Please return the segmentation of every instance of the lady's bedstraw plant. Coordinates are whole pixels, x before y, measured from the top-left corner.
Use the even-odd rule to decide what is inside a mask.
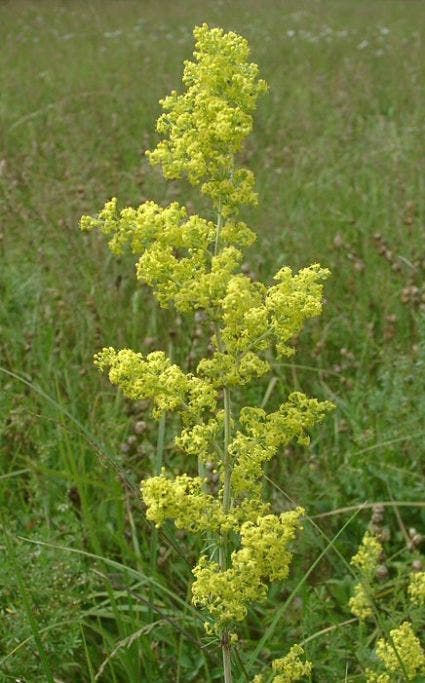
[[[187,314],[201,309],[212,324],[212,355],[200,361],[194,373],[185,373],[160,350],[145,356],[129,349],[104,348],[95,358],[95,363],[131,400],[151,399],[153,417],[158,421],[167,411],[180,415],[182,428],[175,442],[179,449],[198,463],[198,477],[184,472],[174,478],[165,470],[141,483],[141,492],[148,516],[159,528],[168,518],[178,527],[203,536],[208,542],[208,550],[193,569],[192,603],[206,609],[206,629],[219,637],[223,653],[224,681],[231,682],[231,647],[236,639],[235,626],[246,617],[249,604],[266,598],[269,581],[286,579],[291,561],[290,544],[301,527],[302,508],[272,515],[270,504],[263,499],[261,482],[264,464],[294,438],[300,444],[308,444],[308,431],[332,406],[295,391],[274,413],[249,405],[237,410],[231,391],[270,372],[270,349],[283,358],[294,353],[289,340],[299,333],[306,319],[320,314],[322,307],[322,282],[329,274],[316,263],[294,275],[288,267],[280,269],[270,288],[240,272],[244,249],[256,241],[253,231],[238,218],[242,206],[257,203],[253,172],[237,164],[236,157],[252,127],[252,115],[258,96],[268,90],[265,82],[258,78],[258,66],[248,62],[249,48],[245,38],[203,25],[194,29],[196,41],[195,60],[185,62],[182,95],[174,91],[161,102],[164,111],[156,126],[163,138],[155,150],[147,153],[152,164],[160,164],[166,179],[188,178],[211,202],[216,217],[215,221],[190,213],[176,201],[164,208],[149,200],[137,208],[118,209],[116,198],[107,203],[96,219],[84,215],[80,222],[83,229],[98,228],[111,238],[109,245],[118,254],[127,243],[138,257],[137,278],[151,287],[159,304]],[[300,646],[275,665],[275,682],[297,680],[310,669],[299,660]],[[209,494],[204,476],[206,462],[216,461],[221,483],[217,496]]]

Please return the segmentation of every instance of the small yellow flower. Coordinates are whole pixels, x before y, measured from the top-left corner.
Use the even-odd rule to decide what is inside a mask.
[[[204,555],[193,571],[196,580],[192,586],[193,603],[207,608],[215,620],[214,630],[219,633],[228,623],[245,619],[249,602],[264,600],[267,594],[266,581],[283,579],[287,577],[292,557],[288,545],[295,537],[297,530],[301,528],[300,519],[304,512],[301,508],[283,513],[279,516],[273,515],[259,516],[255,522],[245,522],[240,526],[241,548],[232,553],[230,569],[221,570],[216,562],[211,562]]]
[[[376,537],[374,536],[368,531],[364,536],[360,547],[358,551],[351,560],[351,564],[359,569],[361,573],[365,578],[370,579],[374,576],[375,572],[380,560],[383,550],[382,546]]]
[[[255,108],[258,96],[267,89],[265,82],[258,78],[258,66],[248,62],[249,50],[246,40],[232,32],[226,33],[220,28],[210,29],[206,23],[194,30],[196,41],[194,56],[195,62],[186,61],[182,80],[187,89],[182,95],[174,91],[161,101],[164,113],[157,122],[157,130],[164,138],[153,151],[147,153],[152,164],[161,164],[165,178],[179,178],[185,175],[193,185],[201,185],[201,192],[209,196],[226,217],[237,212],[239,205],[257,202],[252,171],[244,168],[234,169],[234,155],[241,150],[245,139],[252,129],[252,112]]]
[[[413,603],[418,606],[425,606],[425,572],[417,572],[410,575],[410,582],[408,588],[408,593],[412,602]]]
[[[272,668],[274,675],[271,683],[294,683],[310,676],[312,669],[312,664],[308,661],[303,662],[300,658],[304,656],[304,650],[299,644],[292,646],[288,654],[284,658],[277,659],[272,662]],[[264,675],[258,674],[253,678],[253,683],[264,683]]]
[[[377,644],[376,651],[377,655],[384,665],[389,674],[401,673],[409,680],[415,679],[418,674],[425,673],[425,653],[409,622],[403,622],[399,627],[390,631],[390,637],[388,640],[380,639]]]
[[[361,620],[365,620],[373,617],[373,609],[371,600],[363,584],[359,583],[354,586],[354,595],[350,599],[348,604],[353,615],[357,617]]]
[[[275,660],[272,664],[273,671],[278,674],[273,679],[273,683],[294,683],[301,680],[306,676],[310,676],[312,669],[312,664],[308,661],[302,662],[300,658],[304,655],[304,649],[299,645],[297,644],[292,647],[287,655],[280,659]]]

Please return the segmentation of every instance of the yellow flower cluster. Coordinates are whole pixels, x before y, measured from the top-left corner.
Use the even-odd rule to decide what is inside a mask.
[[[147,507],[147,518],[154,522],[158,528],[167,519],[173,519],[177,528],[181,528],[193,532],[201,532],[206,531],[219,532],[228,531],[235,526],[234,516],[224,514],[219,500],[203,491],[203,480],[199,477],[190,477],[186,474],[180,475],[171,480],[165,476],[164,470],[160,476],[151,477],[141,483],[142,498]]]
[[[370,597],[368,588],[362,583],[357,583],[354,587],[354,594],[350,599],[348,604],[352,614],[362,621],[373,617],[373,613],[372,602]]]
[[[209,380],[213,386],[218,387],[243,385],[265,374],[270,370],[270,364],[253,352],[248,352],[239,357],[219,351],[216,351],[211,358],[203,358],[197,366],[198,375]]]
[[[279,283],[268,290],[266,298],[266,307],[269,312],[273,331],[276,338],[276,351],[283,356],[293,355],[294,350],[286,344],[292,337],[300,332],[305,321],[310,318],[319,315],[322,311],[323,286],[321,282],[329,276],[330,270],[321,268],[320,264],[315,264],[303,269],[293,277],[290,267],[283,267],[273,278]]]
[[[354,594],[349,601],[349,605],[351,612],[361,620],[364,620],[373,617],[373,607],[371,597],[371,588],[370,584],[374,577],[378,565],[383,552],[382,546],[376,537],[367,531],[363,538],[362,543],[358,551],[351,560],[351,564],[359,569],[360,575],[360,582],[355,585],[354,590]]]
[[[214,632],[218,634],[231,623],[244,619],[250,602],[266,597],[268,582],[286,578],[292,557],[289,546],[300,526],[301,509],[273,516],[270,505],[262,500],[260,483],[264,464],[293,439],[307,445],[309,428],[321,421],[332,405],[295,392],[273,413],[246,407],[239,411],[230,390],[261,377],[271,369],[269,359],[263,357],[271,344],[281,356],[291,355],[290,339],[299,333],[305,321],[322,312],[323,282],[329,273],[317,264],[293,274],[290,268],[281,268],[270,287],[255,282],[239,272],[243,257],[242,249],[254,243],[255,235],[238,217],[239,206],[256,202],[253,172],[236,166],[236,157],[252,127],[252,116],[259,94],[266,90],[266,83],[258,78],[258,67],[248,62],[249,50],[245,38],[203,25],[194,30],[196,40],[195,61],[185,63],[182,94],[172,93],[161,102],[164,111],[156,126],[163,138],[149,156],[151,163],[160,164],[166,178],[185,177],[211,199],[218,215],[216,224],[190,212],[176,201],[164,208],[149,200],[138,207],[118,209],[116,197],[109,201],[95,218],[83,215],[80,226],[85,230],[98,229],[108,237],[112,252],[120,254],[127,245],[137,257],[137,278],[151,287],[161,307],[173,306],[182,313],[202,309],[213,328],[212,355],[200,361],[195,373],[185,373],[160,350],[146,355],[126,349],[105,348],[95,356],[95,365],[109,373],[109,378],[130,400],[150,399],[155,420],[172,410],[180,416],[183,427],[174,444],[200,462],[216,462],[221,484],[216,496],[208,494],[203,478],[182,474],[172,478],[164,472],[141,483],[141,494],[147,508],[147,517],[159,527],[169,518],[181,529],[213,535],[211,547],[220,549],[218,563],[203,556],[194,570],[193,602],[207,608],[215,621]],[[292,651],[275,665],[275,682],[290,681],[310,669],[296,660],[300,651]]]
[[[140,487],[142,498],[147,508],[147,516],[158,528],[167,520],[173,520],[177,528],[184,529],[194,533],[201,533],[205,531],[222,534],[231,531],[241,533],[241,525],[259,524],[259,520],[265,520],[267,515],[273,517],[270,513],[270,505],[259,500],[255,499],[244,500],[240,505],[235,506],[226,515],[223,511],[221,499],[205,493],[204,486],[206,481],[199,477],[193,477],[183,474],[171,479],[166,476],[165,468],[162,468],[161,474],[142,481]]]
[[[222,339],[230,353],[236,353],[243,352],[249,349],[256,351],[266,349],[268,345],[268,340],[263,338],[270,328],[268,312],[264,304],[265,297],[267,289],[262,283],[253,281],[245,275],[239,274],[230,278],[225,295],[222,302],[222,316],[223,324]]]
[[[323,289],[322,281],[328,277],[329,271],[318,264],[300,270],[295,276],[289,267],[282,268],[273,278],[279,283],[267,289],[262,283],[253,282],[245,275],[237,275],[230,278],[227,286],[227,290],[222,302],[223,318],[223,328],[222,337],[229,351],[233,353],[251,350],[260,351],[267,348],[269,336],[275,339],[277,352],[283,356],[293,355],[294,351],[286,342],[299,333],[305,321],[309,318],[319,315],[322,311]]]
[[[95,355],[94,364],[101,370],[109,369],[109,378],[112,384],[118,385],[125,395],[132,400],[149,399],[153,401],[153,414],[157,419],[163,412],[176,410],[182,413],[183,419],[188,421],[192,418],[197,419],[205,410],[214,411],[216,407],[216,391],[212,385],[193,375],[183,373],[181,369],[170,361],[163,351],[150,352],[146,357],[129,349],[124,349],[117,352],[110,346]]]
[[[261,477],[264,464],[274,456],[280,447],[285,446],[295,438],[299,444],[306,445],[310,442],[307,431],[324,418],[327,412],[333,408],[333,404],[327,401],[321,402],[316,399],[309,398],[300,392],[294,392],[289,395],[287,402],[283,403],[276,412],[267,414],[263,409],[258,408],[246,407],[241,410],[239,419],[242,429],[237,431],[229,447],[234,460],[234,466],[232,476],[232,485],[237,495],[249,495],[258,494],[260,486],[259,481]]]
[[[277,659],[272,662],[272,670],[275,675],[272,680],[272,683],[295,683],[310,675],[312,671],[312,664],[308,661],[303,662],[300,658],[304,656],[304,650],[299,644],[292,646],[289,652],[285,657]],[[264,676],[260,674],[254,677],[253,683],[264,683]]]
[[[215,451],[215,445],[218,441],[219,435],[223,432],[224,411],[221,410],[216,412],[216,416],[206,421],[200,421],[193,426],[184,428],[175,438],[175,445],[189,455],[195,456],[201,461],[205,463],[211,460]]]
[[[272,664],[273,671],[277,674],[273,679],[273,683],[294,683],[311,674],[312,669],[312,665],[309,661],[302,662],[300,658],[304,655],[304,649],[299,645],[294,645],[286,656],[280,659],[275,660]]]
[[[196,579],[192,587],[193,603],[207,608],[215,620],[214,631],[218,633],[231,622],[237,622],[245,619],[248,604],[253,601],[260,601],[266,597],[267,591],[266,581],[281,580],[287,577],[292,556],[288,546],[295,536],[297,530],[301,528],[300,519],[304,512],[300,507],[293,511],[283,513],[279,516],[269,515],[258,517],[256,521],[243,523],[240,528],[241,548],[232,553],[230,569],[222,571],[216,562],[209,561],[205,556],[201,557],[199,564],[194,568],[193,573]]]
[[[425,606],[425,572],[417,572],[411,574],[408,589],[408,593],[411,600],[415,605],[420,606]]]
[[[403,622],[399,627],[390,631],[390,637],[387,641],[383,639],[379,640],[376,647],[376,653],[386,669],[386,673],[379,675],[371,671],[367,671],[367,681],[377,683],[385,683],[392,680],[391,675],[396,674],[402,675],[406,681],[417,680],[417,676],[421,674],[425,674],[425,654],[423,649],[409,622]]]
[[[227,284],[242,260],[244,254],[234,245],[247,246],[253,242],[255,235],[243,222],[227,222],[219,235],[223,247],[219,253],[211,254],[211,247],[215,244],[217,228],[213,223],[196,215],[188,216],[186,208],[174,202],[164,209],[152,201],[147,201],[136,209],[128,208],[118,211],[116,197],[104,205],[98,217],[82,216],[80,223],[82,230],[98,229],[107,236],[112,236],[108,245],[115,254],[121,253],[125,245],[129,244],[133,253],[139,256],[136,269],[138,279],[152,287],[155,295],[162,307],[167,307],[172,303],[181,313],[201,308],[205,309],[218,307],[226,293]]]
[[[379,561],[383,553],[383,549],[381,544],[376,537],[367,531],[363,538],[362,543],[357,553],[351,558],[351,564],[359,569],[362,575],[366,578],[371,579],[373,576],[379,563]]]
[[[182,95],[174,91],[160,102],[165,112],[158,120],[157,131],[165,137],[153,152],[147,152],[152,164],[161,164],[165,178],[178,178],[186,176],[193,185],[201,184],[201,192],[209,196],[225,216],[235,213],[239,205],[256,202],[253,174],[246,168],[234,169],[234,155],[241,150],[245,139],[252,129],[252,112],[255,108],[258,95],[267,89],[266,83],[258,78],[258,66],[248,62],[249,48],[246,40],[232,32],[226,33],[220,28],[210,29],[206,23],[194,30],[196,45],[194,62],[186,61],[182,80],[187,89]]]

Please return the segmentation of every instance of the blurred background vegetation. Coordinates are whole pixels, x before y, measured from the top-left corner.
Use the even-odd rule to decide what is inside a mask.
[[[192,27],[204,21],[245,35],[271,91],[260,103],[244,160],[256,173],[260,204],[243,216],[259,236],[243,267],[265,282],[284,264],[297,268],[317,261],[332,270],[323,317],[310,323],[298,341],[295,359],[274,367],[275,382],[267,406],[279,403],[293,387],[336,403],[337,410],[313,436],[310,448],[289,447],[269,469],[266,491],[279,511],[288,497],[303,505],[315,519],[326,538],[339,537],[306,577],[328,541],[307,523],[290,583],[274,587],[268,604],[254,609],[241,636],[241,660],[268,630],[260,655],[235,668],[241,681],[248,680],[271,655],[280,656],[292,644],[333,625],[331,633],[312,638],[306,651],[315,664],[314,681],[362,680],[371,655],[367,636],[351,618],[347,606],[353,579],[341,556],[350,559],[371,517],[369,508],[351,519],[340,508],[379,501],[400,503],[385,509],[389,551],[405,569],[418,559],[418,548],[409,541],[409,528],[423,525],[425,406],[425,235],[424,212],[425,16],[422,2],[348,0],[171,2],[146,0],[61,2],[19,0],[0,4],[0,360],[0,506],[4,538],[0,544],[0,681],[220,681],[220,653],[206,646],[202,625],[186,595],[191,565],[200,547],[171,527],[161,534],[159,557],[151,557],[151,526],[145,521],[137,482],[151,471],[157,435],[144,404],[128,405],[92,367],[92,356],[101,346],[172,349],[175,360],[191,369],[209,342],[196,322],[158,310],[148,290],[136,283],[132,257],[113,258],[101,236],[81,234],[77,224],[82,213],[95,214],[112,195],[126,206],[152,199],[164,204],[175,199],[210,215],[197,193],[183,183],[166,183],[143,154],[156,144],[155,123],[160,111],[158,99],[179,86],[183,60],[192,56]],[[176,425],[166,427],[167,454],[177,468],[179,457],[171,445]],[[304,575],[306,579],[277,621],[272,619]],[[251,389],[250,400],[261,400],[268,384]]]

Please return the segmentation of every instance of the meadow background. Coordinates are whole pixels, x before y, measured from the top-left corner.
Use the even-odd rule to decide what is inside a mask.
[[[281,656],[293,642],[307,641],[306,652],[315,665],[313,681],[363,681],[373,634],[352,618],[347,606],[354,580],[347,565],[370,520],[370,508],[354,513],[359,503],[384,501],[389,551],[404,568],[419,560],[419,548],[409,543],[409,528],[424,529],[425,350],[424,141],[425,89],[424,2],[387,0],[184,2],[116,1],[58,2],[14,0],[0,3],[0,385],[0,592],[0,681],[80,681],[219,681],[221,660],[217,647],[211,649],[186,592],[191,565],[198,553],[197,543],[170,527],[160,534],[159,556],[152,554],[152,532],[139,501],[138,482],[151,471],[157,436],[143,404],[131,406],[92,368],[92,356],[102,345],[169,349],[185,368],[204,350],[194,323],[160,311],[145,288],[136,283],[132,257],[113,257],[101,236],[81,234],[77,224],[82,213],[95,214],[112,195],[124,205],[136,205],[149,198],[164,204],[173,200],[203,208],[196,193],[182,183],[166,183],[143,155],[156,144],[155,122],[160,110],[158,100],[181,82],[182,61],[192,55],[192,27],[204,21],[245,35],[271,91],[260,103],[244,160],[256,173],[260,204],[244,216],[259,235],[245,267],[265,282],[284,263],[296,268],[318,261],[332,270],[323,317],[308,324],[293,360],[276,366],[270,407],[294,388],[334,401],[338,408],[314,434],[310,448],[291,447],[269,468],[266,489],[279,510],[288,496],[306,508],[311,518],[300,541],[291,581],[273,588],[268,603],[254,609],[242,634],[235,680],[248,681],[271,656]],[[173,424],[166,428],[166,447],[172,457]],[[253,401],[264,396],[265,386],[251,389]]]

